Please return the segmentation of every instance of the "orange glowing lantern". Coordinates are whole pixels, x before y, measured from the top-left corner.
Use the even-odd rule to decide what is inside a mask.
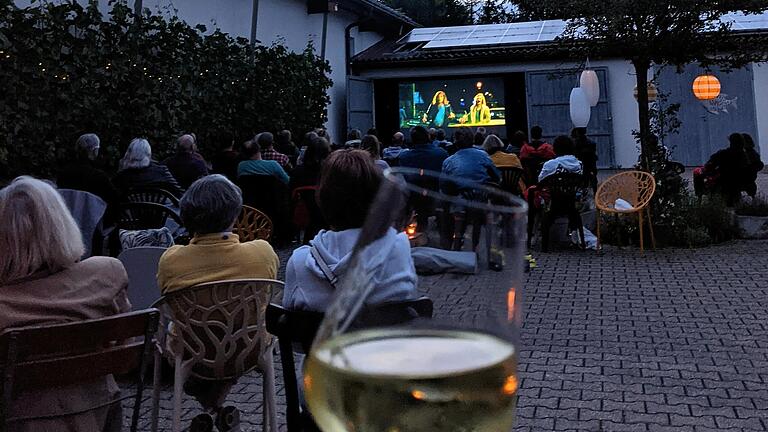
[[[721,87],[720,81],[715,76],[706,74],[699,76],[694,80],[692,88],[695,96],[700,100],[711,100],[716,98],[720,95]]]
[[[407,233],[409,239],[414,239],[416,236],[417,223],[414,221],[406,227],[406,235]]]

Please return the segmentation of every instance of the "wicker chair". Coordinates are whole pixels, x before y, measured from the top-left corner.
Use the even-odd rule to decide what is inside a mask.
[[[170,192],[159,188],[131,188],[125,195],[125,200],[129,202],[149,202],[164,205],[169,205],[178,208],[179,204],[179,199]]]
[[[643,216],[644,210],[647,215],[652,245],[655,250],[655,241],[649,203],[655,191],[655,179],[650,173],[639,171],[627,171],[615,175],[609,178],[600,185],[595,196],[595,202],[597,209],[597,225],[598,251],[600,247],[600,226],[601,212],[617,214],[626,214],[637,213],[639,225],[640,251],[644,253]],[[629,202],[633,209],[625,210],[615,208],[615,203],[619,198]]]
[[[162,311],[164,321],[169,320],[173,323],[172,336],[159,344],[164,355],[173,361],[175,366],[173,414],[173,432],[181,432],[181,413],[182,391],[184,383],[190,375],[203,380],[220,381],[236,379],[255,369],[262,371],[264,381],[263,392],[264,407],[263,416],[264,431],[273,432],[277,431],[272,345],[273,339],[267,332],[265,319],[267,306],[270,302],[274,288],[282,289],[283,283],[275,280],[261,279],[246,279],[206,283],[167,294],[154,304]],[[155,374],[159,377],[161,361],[157,353],[155,361]],[[157,405],[153,409],[153,418],[157,416],[159,409]]]
[[[258,239],[268,241],[272,238],[273,224],[270,218],[261,211],[247,205],[243,205],[242,211],[235,223],[233,232],[238,235],[241,242],[245,242]]]

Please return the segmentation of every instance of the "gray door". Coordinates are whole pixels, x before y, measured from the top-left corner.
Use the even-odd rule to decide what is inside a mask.
[[[374,126],[373,84],[371,80],[353,76],[349,76],[347,82],[347,111],[348,115],[347,122],[348,130],[355,129],[360,129],[363,133]]]
[[[692,84],[696,77],[705,71],[695,65],[689,65],[679,75],[674,67],[664,67],[657,78],[659,90],[669,95],[669,103],[680,103],[681,107],[678,115],[681,125],[678,134],[671,134],[664,140],[664,144],[671,149],[674,159],[688,166],[698,166],[704,164],[714,152],[728,146],[727,136],[735,132],[748,133],[756,137],[756,117],[753,84],[753,74],[751,65],[744,68],[726,73],[715,67],[710,70],[721,82],[721,95],[714,103],[699,101],[692,92]]]
[[[550,142],[558,135],[569,135],[573,125],[570,119],[569,107],[571,90],[578,85],[580,72],[566,73],[556,71],[544,71],[528,72],[526,78],[529,128],[537,124],[543,128],[545,138]],[[598,105],[592,108],[591,118],[587,130],[588,136],[597,143],[599,168],[609,168],[615,165],[613,141],[612,117],[608,95],[607,70],[603,68],[595,68],[600,84],[600,97]]]

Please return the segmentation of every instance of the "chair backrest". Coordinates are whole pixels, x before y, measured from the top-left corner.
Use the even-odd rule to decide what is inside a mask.
[[[288,186],[275,177],[268,175],[246,175],[238,177],[238,183],[242,191],[243,200],[243,204],[260,210],[272,218],[277,214],[282,207],[287,208],[289,197]]]
[[[170,192],[160,188],[131,188],[125,195],[124,199],[129,202],[149,202],[164,205],[171,205],[178,208],[179,204],[179,199]]]
[[[315,197],[317,186],[303,186],[294,189],[292,192],[292,202],[293,210],[292,219],[294,226],[300,229],[304,229],[313,224],[318,225],[325,225],[324,220],[316,201]]]
[[[649,203],[655,191],[655,178],[649,173],[641,171],[624,171],[613,176],[604,181],[599,187],[595,199],[595,204],[600,210],[613,212],[622,211],[615,208],[615,203],[617,199],[622,199],[630,203],[634,209],[630,211],[640,210],[646,207]]]
[[[8,407],[14,393],[27,389],[41,389],[87,382],[111,374],[125,374],[145,365],[150,355],[158,325],[159,311],[155,309],[147,309],[103,318],[70,323],[12,328],[7,329],[0,334],[0,369],[3,369],[4,378],[1,382],[3,387],[3,407]]]
[[[539,188],[548,191],[550,198],[551,205],[550,210],[555,213],[559,213],[571,210],[576,204],[577,194],[589,187],[589,179],[585,175],[565,172],[561,172],[545,177],[539,184]]]
[[[130,303],[134,309],[143,309],[149,307],[160,298],[160,291],[158,287],[156,278],[159,260],[167,248],[157,247],[138,247],[123,250],[117,258],[122,262],[128,275],[129,283],[127,292]]]
[[[502,178],[501,185],[502,189],[508,192],[519,196],[522,192],[520,189],[519,181],[523,176],[524,171],[520,168],[512,167],[504,167],[499,169]]]
[[[546,160],[542,158],[535,156],[523,158],[522,157],[521,162],[524,173],[524,180],[527,186],[528,185],[538,184],[538,176],[541,171]]]
[[[64,200],[72,215],[76,221],[81,232],[85,249],[84,258],[90,257],[92,253],[93,238],[100,229],[103,218],[107,208],[107,204],[99,197],[89,192],[69,189],[59,189],[58,191]]]
[[[173,322],[175,335],[170,336],[173,355],[181,355],[184,362],[192,364],[191,375],[210,380],[225,380],[239,377],[256,367],[264,352],[271,348],[271,339],[266,329],[265,314],[274,289],[282,289],[283,283],[277,280],[261,279],[235,280],[210,282],[167,294],[154,304]]]
[[[244,242],[258,239],[268,241],[270,240],[273,230],[273,224],[270,218],[265,214],[259,210],[244,204],[242,210],[234,225],[233,232],[238,235],[240,241]]]
[[[178,226],[182,226],[183,224],[179,215],[171,209],[161,204],[146,202],[126,202],[119,205],[118,228],[130,230],[157,229],[166,226],[168,218],[172,219]]]

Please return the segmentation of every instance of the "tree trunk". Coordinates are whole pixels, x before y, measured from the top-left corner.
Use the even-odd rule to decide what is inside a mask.
[[[650,151],[647,147],[651,133],[650,126],[648,91],[648,82],[647,75],[650,68],[650,61],[646,59],[636,59],[632,61],[635,68],[638,94],[639,132],[641,155],[641,168],[645,170],[649,170],[649,161],[648,159]]]

